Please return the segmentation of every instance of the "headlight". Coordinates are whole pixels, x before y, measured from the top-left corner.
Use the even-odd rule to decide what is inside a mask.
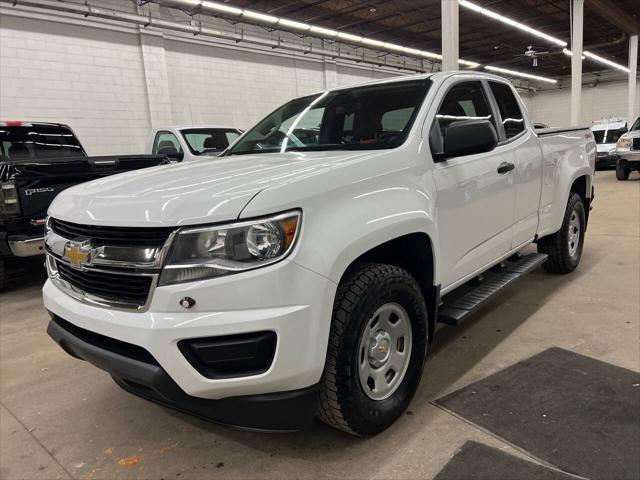
[[[20,212],[20,206],[18,196],[18,191],[14,182],[11,181],[0,183],[0,214],[11,216],[18,215]]]
[[[253,269],[271,264],[281,260],[289,254],[295,243],[301,223],[301,212],[294,211],[266,218],[224,225],[181,229],[175,236],[159,281],[159,285],[164,285],[212,278]]]
[[[625,150],[630,150],[631,148],[632,141],[630,137],[626,137],[622,136],[618,140],[616,144],[616,149]]]

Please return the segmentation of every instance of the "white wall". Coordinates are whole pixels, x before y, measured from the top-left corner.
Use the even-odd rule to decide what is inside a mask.
[[[227,46],[172,33],[160,34],[140,33],[139,29],[131,27],[115,27],[91,20],[21,13],[5,10],[0,17],[0,118],[4,120],[46,121],[67,123],[75,130],[89,154],[142,153],[149,130],[155,125],[205,123],[213,123],[246,128],[288,99],[332,87],[400,74],[396,71],[366,67],[342,65],[302,55],[297,56],[241,46]]]
[[[616,117],[626,118],[628,106],[628,82],[611,82],[592,87],[583,86],[582,97],[581,124],[590,125],[593,121],[605,118]],[[560,90],[544,91],[528,97],[528,109],[534,121],[548,124],[552,126],[562,126],[570,124],[570,90],[565,88]],[[638,92],[636,97],[640,103],[640,85],[638,85]]]

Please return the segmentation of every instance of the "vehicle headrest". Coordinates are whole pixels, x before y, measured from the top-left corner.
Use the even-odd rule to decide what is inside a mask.
[[[9,148],[7,153],[8,153],[9,158],[14,160],[25,159],[30,158],[30,153],[28,148],[24,144],[20,143],[13,143]]]
[[[458,102],[449,102],[442,107],[438,113],[441,115],[453,116],[458,117],[462,117],[466,116],[466,113],[462,107]]]
[[[175,144],[172,142],[168,140],[164,140],[164,141],[159,142],[158,146],[158,150],[165,148],[169,148],[169,147],[175,150],[176,150]]]
[[[216,149],[223,150],[227,148],[229,144],[226,136],[224,132],[215,132],[203,142],[203,147],[206,149]]]

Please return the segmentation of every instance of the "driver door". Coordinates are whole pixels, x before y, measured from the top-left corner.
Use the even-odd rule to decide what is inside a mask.
[[[498,166],[513,162],[511,152],[500,146],[489,152],[459,156],[436,162],[433,169],[436,188],[436,204],[441,250],[442,290],[451,289],[472,277],[489,264],[508,253],[511,249],[515,202],[516,197],[512,171],[498,173]],[[439,96],[440,101],[430,133],[432,152],[439,142],[442,146],[442,129],[453,122],[475,119],[488,119],[496,126],[496,116],[487,94],[486,85],[481,81],[463,81],[455,77],[443,86],[444,95]]]

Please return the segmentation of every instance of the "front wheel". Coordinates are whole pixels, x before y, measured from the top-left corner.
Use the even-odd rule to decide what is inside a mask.
[[[537,246],[538,252],[548,254],[548,259],[542,266],[548,271],[554,273],[570,273],[577,267],[580,261],[584,244],[585,230],[585,221],[586,217],[584,204],[581,196],[576,193],[571,193],[566,208],[562,225],[560,230],[554,234],[539,240]]]
[[[419,384],[428,345],[428,323],[426,305],[419,285],[409,273],[396,266],[381,264],[367,264],[359,267],[346,276],[339,286],[335,301],[325,369],[321,383],[318,417],[329,425],[354,435],[372,435],[386,429],[405,411]]]
[[[617,180],[623,181],[628,179],[630,175],[631,170],[623,167],[618,163],[616,166],[616,176]]]

